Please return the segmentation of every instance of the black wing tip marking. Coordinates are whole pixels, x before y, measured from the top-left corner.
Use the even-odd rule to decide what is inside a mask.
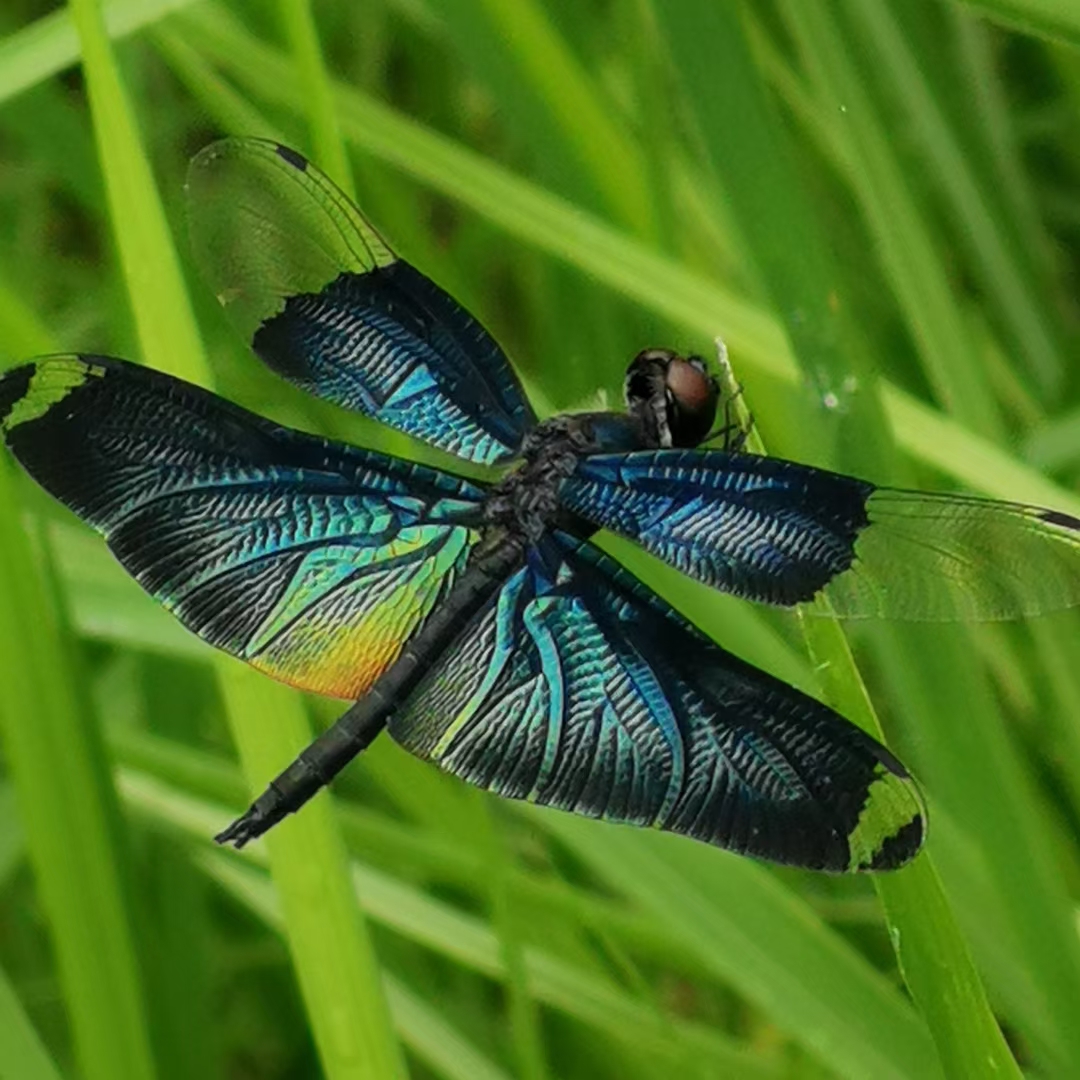
[[[192,156],[191,165],[196,165],[206,162],[210,162],[232,154],[255,150],[263,154],[272,153],[283,159],[286,163],[300,171],[305,172],[310,168],[310,161],[300,152],[286,145],[273,140],[255,136],[228,136],[211,141]]]
[[[911,861],[919,853],[925,841],[926,831],[925,814],[919,813],[914,816],[890,836],[884,839],[873,855],[869,863],[859,867],[860,870],[879,871],[889,871],[899,869]]]
[[[10,444],[19,437],[38,438],[34,433],[41,422],[55,419],[52,411],[60,403],[82,393],[98,377],[104,376],[110,367],[121,366],[122,362],[106,357],[88,354],[59,354],[44,357],[12,369],[0,376],[0,431]]]
[[[1049,509],[1041,511],[1040,516],[1043,521],[1049,524],[1054,525],[1080,533],[1080,519],[1061,511]]]
[[[274,145],[275,153],[291,166],[302,172],[306,172],[309,167],[309,160],[297,151],[283,144],[277,143]]]
[[[866,736],[869,741],[877,760],[888,772],[902,780],[911,780],[911,774],[899,759],[886,747],[876,740]]]
[[[873,777],[865,787],[865,797],[857,820],[848,834],[850,862],[843,870],[861,872],[892,871],[902,867],[914,859],[925,843],[927,818],[925,805],[917,784],[903,764],[885,746],[861,732],[876,762]]]

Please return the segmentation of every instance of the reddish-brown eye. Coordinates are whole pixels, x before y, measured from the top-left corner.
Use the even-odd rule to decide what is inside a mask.
[[[669,397],[669,422],[673,446],[694,447],[707,437],[714,422],[719,392],[716,380],[707,372],[702,361],[696,358],[684,359],[676,356],[668,365],[666,375],[666,386]]]
[[[715,389],[706,372],[688,360],[678,358],[671,361],[668,367],[666,381],[668,389],[681,408],[693,412],[706,408],[715,396]]]

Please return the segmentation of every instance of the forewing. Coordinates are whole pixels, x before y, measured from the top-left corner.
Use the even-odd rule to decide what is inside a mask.
[[[856,540],[854,564],[828,584],[818,609],[852,617],[875,616],[921,620],[1001,620],[1060,610],[1080,604],[1080,521],[1070,515],[1027,505],[967,497],[881,488],[871,492],[866,504],[870,525]]]
[[[140,584],[204,640],[295,686],[343,698],[357,698],[393,660],[462,570],[477,533],[468,525],[483,491],[446,473],[282,428],[189,384],[120,360],[93,356],[52,357],[14,370],[0,378],[0,429],[16,457],[39,483],[105,536],[115,555]]]
[[[1003,619],[1080,605],[1080,522],[1068,515],[1019,504],[959,496],[888,489],[839,474],[777,459],[719,451],[651,451],[586,457],[560,490],[563,503],[586,519],[628,537],[692,577],[739,596],[782,605],[816,601],[818,609],[848,617],[875,616],[916,620]]]
[[[889,752],[825,706],[737,659],[708,640],[646,588],[596,549],[561,534],[531,551],[529,561],[462,633],[448,654],[390,722],[391,735],[414,753],[467,780],[497,793],[591,816],[674,831],[744,854],[811,868],[839,871],[894,868],[914,857],[923,839],[923,811],[915,784]]]
[[[260,139],[227,139],[207,147],[192,160],[188,178],[189,216],[193,247],[206,277],[255,352],[275,371],[307,391],[374,418],[468,460],[488,465],[513,455],[535,419],[505,355],[484,328],[451,297],[405,261],[397,257],[341,190],[296,152]]]

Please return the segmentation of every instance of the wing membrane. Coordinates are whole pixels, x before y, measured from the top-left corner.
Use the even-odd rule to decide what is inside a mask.
[[[252,139],[232,139],[212,144],[193,159],[188,180],[190,225],[196,255],[209,282],[254,350],[275,371],[307,391],[374,418],[473,462],[489,465],[515,453],[534,418],[506,357],[480,324],[442,290],[395,254],[343,193],[299,154],[273,143]]]
[[[782,460],[722,451],[652,451],[587,457],[563,486],[562,501],[586,519],[627,536],[692,577],[742,597],[784,605],[817,600],[817,607],[848,617],[875,616],[917,620],[1004,619],[1080,605],[1080,522],[1068,515],[1025,505],[960,496],[886,489],[846,476]]]
[[[942,494],[876,489],[866,500],[870,525],[856,543],[856,560],[848,571],[836,577],[825,590],[827,605],[846,617],[877,616],[918,620],[1001,620],[1065,609],[1080,604],[1080,522],[1068,515],[1028,505]]]
[[[912,858],[923,840],[922,808],[914,784],[889,752],[826,707],[721,650],[597,549],[561,535],[531,552],[529,564],[508,581],[499,595],[459,637],[456,646],[392,720],[389,731],[407,749],[494,793],[596,817],[663,828],[746,854],[797,865],[839,871],[895,867]]]
[[[0,428],[15,455],[41,484],[104,535],[116,556],[142,585],[200,637],[276,677],[301,687],[344,698],[358,697],[393,660],[462,570],[477,533],[467,524],[483,491],[448,474],[280,427],[193,386],[126,362],[102,357],[69,356],[46,359],[8,373],[0,381]]]

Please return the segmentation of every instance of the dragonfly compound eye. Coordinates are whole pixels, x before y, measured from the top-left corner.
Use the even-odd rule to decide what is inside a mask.
[[[695,447],[707,437],[714,423],[719,393],[717,382],[707,371],[698,357],[685,358],[675,357],[669,362],[666,372],[666,386],[668,405],[668,424],[671,435],[671,445],[678,447]]]

